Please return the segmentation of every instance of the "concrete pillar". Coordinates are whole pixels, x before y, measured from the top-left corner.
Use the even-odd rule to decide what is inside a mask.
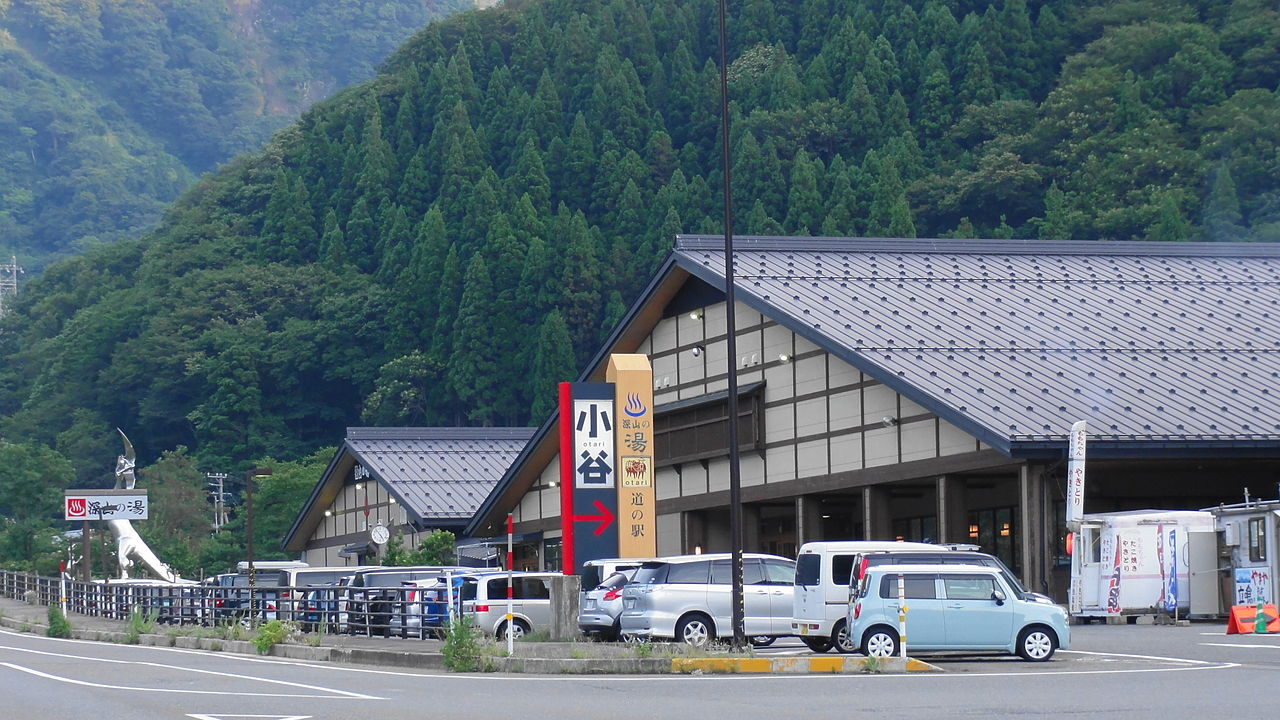
[[[581,578],[577,575],[558,575],[551,578],[550,583],[551,617],[549,632],[550,640],[571,640],[577,637],[579,630],[577,621],[579,612],[579,595],[581,587]]]
[[[939,541],[945,543],[967,543],[972,541],[968,536],[968,522],[964,480],[957,477],[941,476],[936,479],[936,494]]]
[[[1020,559],[1020,576],[1030,591],[1043,591],[1046,587],[1048,569],[1051,563],[1049,537],[1052,525],[1048,522],[1047,480],[1042,465],[1024,464],[1019,469],[1019,515],[1018,519]]]
[[[807,542],[822,540],[821,515],[821,507],[817,499],[811,496],[796,496],[795,501],[796,523],[796,537],[797,547]]]
[[[744,504],[742,513],[743,533],[743,552],[760,552],[760,515],[758,506],[748,504]]]
[[[887,486],[868,486],[863,488],[863,519],[865,540],[892,540],[892,518],[889,502],[889,491]]]

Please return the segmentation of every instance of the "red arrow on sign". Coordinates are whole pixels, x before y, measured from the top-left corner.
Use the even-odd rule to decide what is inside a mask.
[[[575,522],[600,522],[593,534],[599,537],[615,519],[614,514],[604,505],[599,500],[595,500],[594,504],[597,510],[601,514],[593,515],[573,515],[571,519]]]

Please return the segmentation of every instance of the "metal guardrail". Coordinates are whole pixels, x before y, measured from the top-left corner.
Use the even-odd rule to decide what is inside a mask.
[[[135,611],[159,624],[209,626],[239,623],[250,626],[277,619],[295,623],[306,632],[345,633],[370,636],[439,637],[447,621],[448,603],[443,591],[418,587],[276,586],[217,586],[205,584],[176,584],[121,580],[89,582],[67,580],[66,608],[69,613],[127,621]],[[0,570],[0,596],[18,600],[30,600],[42,606],[61,602],[61,579]],[[461,602],[455,597],[455,613]]]

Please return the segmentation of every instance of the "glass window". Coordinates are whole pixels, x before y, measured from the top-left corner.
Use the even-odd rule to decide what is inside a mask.
[[[549,586],[542,578],[516,578],[513,589],[515,598],[526,599],[549,600],[550,596]]]
[[[936,599],[935,575],[926,575],[915,574],[904,576],[904,597],[908,599]],[[898,576],[894,574],[887,574],[882,577],[880,587],[880,597],[885,598],[897,598],[898,594],[897,584]]]
[[[767,559],[763,561],[765,578],[766,583],[773,585],[788,585],[792,584],[795,574],[795,567],[790,563],[777,560],[771,560]]]
[[[1248,521],[1249,549],[1249,558],[1251,562],[1263,561],[1267,560],[1266,547],[1267,542],[1265,518],[1253,518]]]
[[[809,553],[800,556],[797,560],[794,584],[801,586],[814,586],[819,584],[819,574],[821,555],[817,554]]]
[[[476,600],[477,596],[478,583],[476,579],[472,578],[466,578],[463,583],[459,591],[459,599],[464,601],[469,600]]]
[[[711,584],[728,585],[732,584],[732,564],[730,560],[718,560],[711,563]],[[743,585],[755,585],[764,583],[764,574],[759,559],[743,559]]]
[[[706,561],[696,561],[684,563],[674,563],[669,566],[666,582],[672,584],[707,584],[710,563]]]
[[[990,600],[996,588],[993,577],[984,575],[957,575],[953,576],[942,576],[947,599]]]
[[[832,560],[831,581],[835,584],[843,585],[847,586],[851,581],[854,564],[860,558],[860,554],[843,554],[832,556]]]

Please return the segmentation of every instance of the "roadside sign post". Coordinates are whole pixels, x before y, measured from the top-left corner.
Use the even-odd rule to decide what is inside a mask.
[[[908,609],[906,605],[905,594],[905,582],[903,573],[897,576],[897,590],[899,614],[899,644],[900,656],[905,660],[907,656],[906,615]]]
[[[513,589],[513,515],[509,513],[507,519],[507,611],[506,615],[507,649],[508,657],[512,657],[514,653],[514,636]]]
[[[1073,614],[1080,613],[1083,607],[1082,592],[1081,564],[1085,549],[1081,544],[1082,535],[1080,528],[1083,515],[1087,434],[1087,425],[1085,421],[1078,421],[1072,425],[1069,441],[1068,456],[1068,481],[1065,516],[1065,521],[1069,540],[1073,546],[1069,550],[1072,570],[1068,594],[1069,602],[1068,611]]]
[[[616,419],[614,411],[615,389],[613,383],[561,383],[559,387],[560,406],[562,569],[565,574],[576,574],[584,562],[593,559],[616,557],[619,550],[619,530],[615,520],[618,512],[617,465],[615,437]],[[575,529],[578,523],[588,524],[580,534]]]
[[[66,489],[64,493],[64,519],[68,521],[81,521],[83,577],[84,582],[92,582],[92,551],[90,527],[90,520],[144,520],[149,518],[149,507],[147,489]],[[104,545],[103,557],[108,559],[109,555]]]

